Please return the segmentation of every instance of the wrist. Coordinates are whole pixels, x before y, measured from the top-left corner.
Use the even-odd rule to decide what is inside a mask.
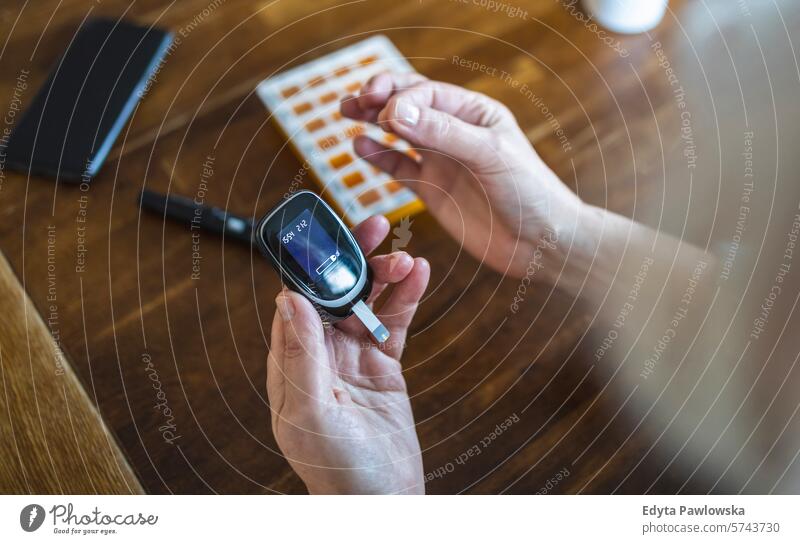
[[[337,463],[341,468],[336,469],[317,467],[293,467],[305,484],[309,494],[338,495],[351,494],[368,495],[408,494],[425,494],[425,483],[421,458],[417,457],[415,463],[408,459],[387,464],[385,460],[381,462],[380,466],[356,468],[351,463]],[[358,459],[359,463],[367,463],[367,459]]]
[[[538,243],[537,247],[543,247],[542,259],[543,265],[543,278],[547,284],[553,286],[557,284],[562,289],[575,294],[579,291],[597,254],[599,242],[605,220],[606,210],[585,203],[573,194],[574,200],[551,215],[553,219],[546,229],[545,236],[549,232],[550,239],[554,240],[553,244]]]
[[[418,480],[403,482],[387,482],[388,485],[378,484],[374,481],[351,481],[347,479],[338,479],[335,481],[304,481],[309,494],[314,495],[385,495],[393,494],[418,495],[425,495],[425,486],[424,481]]]

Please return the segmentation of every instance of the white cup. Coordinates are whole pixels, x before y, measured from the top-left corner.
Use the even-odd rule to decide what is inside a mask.
[[[655,27],[661,21],[667,8],[668,0],[583,0],[584,7],[595,20],[610,30],[618,33],[633,34],[647,31]]]

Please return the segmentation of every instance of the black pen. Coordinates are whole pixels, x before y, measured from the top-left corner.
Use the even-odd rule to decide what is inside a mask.
[[[183,223],[191,228],[197,228],[231,237],[239,241],[252,244],[253,240],[253,222],[248,219],[231,214],[220,208],[197,204],[191,198],[175,195],[164,195],[145,189],[140,194],[140,207],[162,215]]]

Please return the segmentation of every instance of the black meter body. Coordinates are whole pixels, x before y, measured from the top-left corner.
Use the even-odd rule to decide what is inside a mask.
[[[382,342],[388,338],[388,332],[372,313],[364,302],[370,294],[372,286],[372,273],[361,250],[351,232],[339,217],[319,196],[309,191],[299,191],[285,199],[262,218],[255,230],[255,239],[260,248],[289,288],[302,294],[311,301],[323,317],[333,321],[347,317],[354,313],[362,320],[377,341]]]

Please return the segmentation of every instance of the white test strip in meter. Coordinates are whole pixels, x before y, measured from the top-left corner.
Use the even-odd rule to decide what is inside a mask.
[[[385,342],[390,336],[390,334],[388,330],[374,314],[370,308],[366,305],[364,301],[360,301],[352,307],[353,312],[369,331],[374,340],[379,343]]]

